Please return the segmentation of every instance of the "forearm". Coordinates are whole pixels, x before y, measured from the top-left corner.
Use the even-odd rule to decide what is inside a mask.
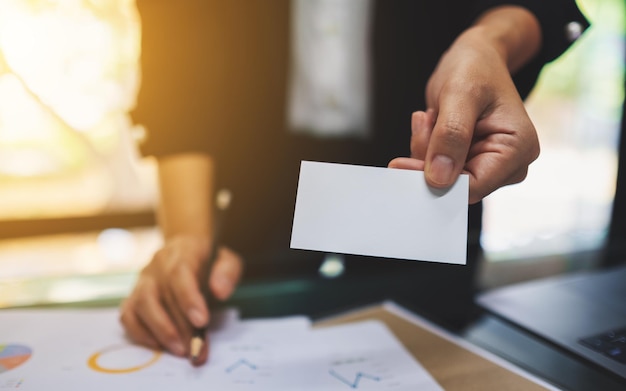
[[[186,153],[160,158],[158,164],[159,168],[160,200],[158,212],[158,221],[166,240],[176,236],[188,236],[206,239],[207,246],[212,230],[212,204],[214,168],[212,159],[207,155],[202,154]]]
[[[505,5],[490,9],[479,16],[473,25],[461,35],[458,39],[476,39],[490,44],[496,49],[507,66],[511,74],[513,74],[531,60],[541,50],[542,34],[540,24],[535,15],[523,7]]]

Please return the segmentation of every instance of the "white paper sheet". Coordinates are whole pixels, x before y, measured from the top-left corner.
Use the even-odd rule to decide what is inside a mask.
[[[467,175],[462,175],[453,186],[444,191],[428,187],[421,171],[405,170],[319,162],[303,161],[301,165],[291,240],[291,248],[412,260],[432,261],[459,264],[466,264],[468,196],[469,180]]]
[[[376,390],[442,390],[418,362],[414,360],[383,324],[376,322],[366,322],[321,329],[311,329],[309,318],[295,317],[242,321],[228,315],[218,328],[210,331],[210,360],[205,366],[194,368],[187,360],[131,344],[125,338],[118,320],[118,310],[100,309],[96,310],[0,310],[0,390],[42,391],[55,390],[73,391],[138,390],[232,390],[237,391],[326,390],[330,391],[353,389]]]

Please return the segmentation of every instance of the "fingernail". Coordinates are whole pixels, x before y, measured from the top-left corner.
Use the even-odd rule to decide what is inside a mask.
[[[452,179],[454,164],[453,160],[449,157],[444,155],[436,155],[433,159],[431,163],[427,174],[432,182],[442,185],[447,185],[451,183]]]
[[[420,132],[424,130],[425,126],[425,121],[424,114],[422,113],[420,113],[416,122],[416,127],[415,125],[414,133]]]
[[[412,128],[412,133],[416,133],[420,131],[421,131],[424,126],[424,113],[420,111],[416,112],[415,112],[413,117],[414,121],[412,121],[412,125],[411,130]]]
[[[220,298],[227,298],[232,292],[234,288],[234,284],[233,284],[232,280],[229,279],[224,277],[218,277],[215,282],[217,286],[216,288],[218,289]]]
[[[192,324],[197,327],[201,327],[205,325],[206,322],[204,317],[201,312],[197,309],[195,308],[191,308],[188,313],[188,317]]]
[[[185,355],[186,350],[185,349],[185,348],[181,342],[174,342],[169,346],[170,350],[174,355],[181,356]]]
[[[433,128],[435,123],[436,118],[435,117],[435,112],[433,108],[429,108],[426,112],[425,117],[425,122],[426,124],[429,128]]]

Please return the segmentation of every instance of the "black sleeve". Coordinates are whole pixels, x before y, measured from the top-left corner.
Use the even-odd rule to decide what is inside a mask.
[[[132,114],[134,122],[146,126],[147,140],[140,146],[142,154],[159,156],[183,152],[204,152],[216,157],[251,141],[240,136],[252,130],[259,134],[282,125],[285,88],[282,83],[286,76],[289,0],[255,1],[239,0],[137,0],[136,4],[142,24],[141,71],[142,79],[135,109]]]
[[[581,34],[589,25],[587,20],[580,11],[575,0],[478,0],[476,6],[475,15],[477,16],[488,9],[499,6],[506,5],[516,5],[526,8],[536,16],[540,24],[542,32],[542,46],[536,60],[545,63],[552,61],[565,51],[577,37],[570,34],[570,28],[578,28]]]
[[[516,5],[526,8],[536,16],[541,26],[542,44],[539,53],[527,64],[513,76],[514,81],[521,96],[525,99],[534,86],[540,72],[545,64],[550,62],[558,57],[567,50],[578,37],[589,27],[589,23],[578,7],[575,0],[478,0],[472,13],[473,17],[477,17],[482,13],[491,8],[507,5]]]
[[[141,83],[135,107],[131,114],[133,121],[146,127],[147,138],[140,146],[142,154],[158,156],[183,152],[201,152],[211,153],[219,147],[221,130],[226,120],[220,95],[226,88],[228,74],[222,53],[226,52],[222,12],[219,0],[188,0],[182,1],[160,0],[137,0],[137,7],[141,21]]]

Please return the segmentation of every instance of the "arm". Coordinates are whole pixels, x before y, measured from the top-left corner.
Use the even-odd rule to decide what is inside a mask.
[[[441,58],[427,85],[426,96],[428,110],[414,113],[412,121],[411,158],[398,158],[390,162],[389,167],[425,170],[426,181],[432,186],[441,188],[450,186],[462,171],[470,175],[470,203],[477,202],[498,188],[510,184],[522,181],[526,176],[529,164],[539,155],[539,144],[536,131],[524,107],[523,103],[511,76],[534,59],[540,53],[544,41],[542,25],[535,15],[526,8],[513,5],[504,5],[487,10],[466,30],[459,36]]]
[[[474,36],[477,43],[485,43],[494,48],[505,63],[510,74],[513,74],[532,59],[540,50],[542,42],[542,35],[539,20],[527,9],[517,6],[500,6],[486,12],[478,18],[474,25],[465,31],[463,35]]]
[[[137,342],[155,348],[164,348],[179,356],[188,356],[193,327],[204,327],[209,322],[209,312],[201,292],[200,284],[208,282],[211,292],[219,299],[226,299],[233,292],[242,271],[242,260],[232,251],[222,248],[212,269],[209,281],[199,281],[198,277],[202,262],[206,260],[212,246],[210,242],[212,226],[213,162],[207,155],[187,153],[169,156],[159,159],[160,201],[158,218],[164,239],[163,247],[156,253],[150,263],[141,271],[134,290],[122,306],[121,321],[130,337]],[[206,361],[209,352],[205,349],[196,363],[200,364]]]

